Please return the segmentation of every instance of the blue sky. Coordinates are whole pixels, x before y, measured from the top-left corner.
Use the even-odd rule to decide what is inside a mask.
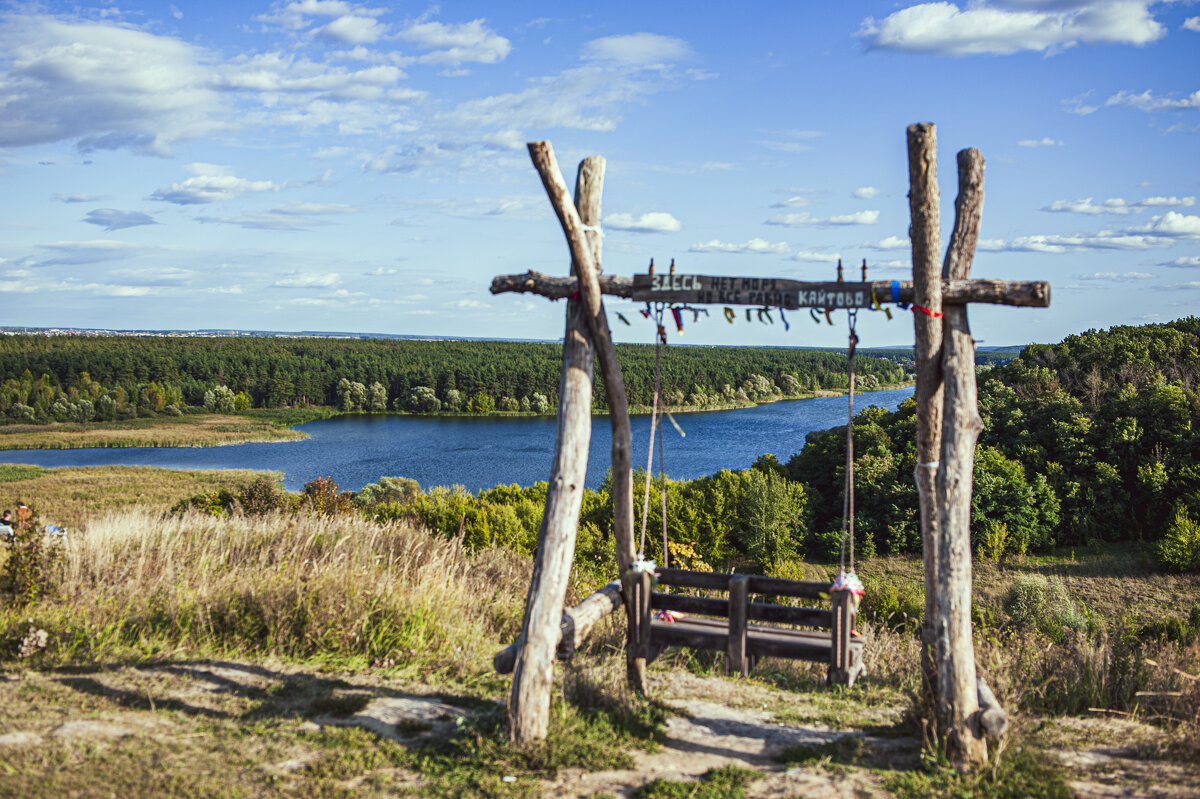
[[[570,184],[579,159],[598,153],[609,160],[604,199],[604,271],[628,275],[675,258],[682,272],[830,280],[838,255],[853,265],[866,258],[875,278],[902,279],[910,271],[905,127],[920,120],[938,124],[944,242],[952,225],[956,151],[977,146],[987,160],[985,208],[975,276],[1052,282],[1051,310],[973,308],[972,328],[983,346],[1056,340],[1088,328],[1174,319],[1200,310],[1200,5],[1190,0],[978,0],[955,3],[870,2],[604,3],[582,8],[560,3],[361,4],[334,0],[264,3],[135,2],[116,4],[7,3],[0,19],[0,324],[151,329],[240,328],[542,338],[561,336],[562,307],[536,297],[488,294],[492,275],[529,269],[565,274],[568,251],[523,143],[550,139]],[[684,342],[840,346],[846,333],[793,313],[790,327],[726,323],[719,312],[685,330]],[[859,326],[864,345],[910,344],[909,320],[869,313]],[[651,341],[652,329],[614,325],[623,340]],[[632,304],[609,301],[634,322]]]

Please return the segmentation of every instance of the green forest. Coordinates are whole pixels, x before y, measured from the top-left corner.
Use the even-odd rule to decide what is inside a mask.
[[[556,407],[561,365],[561,345],[552,343],[450,340],[429,341],[311,338],[112,337],[0,335],[0,416],[10,422],[100,421],[202,409],[225,412],[259,408],[330,406],[346,412],[511,412],[552,413]],[[809,349],[675,346],[663,363],[663,393],[670,406],[701,408],[724,407],[847,388],[845,352]],[[654,347],[622,343],[617,350],[632,406],[651,404],[654,379]],[[884,358],[857,358],[860,391],[905,382],[905,366]],[[603,383],[597,372],[594,403],[599,411],[607,408]]]
[[[992,559],[1105,542],[1136,542],[1173,570],[1200,570],[1200,318],[1193,317],[1169,323],[1086,332],[1054,345],[1030,345],[1011,363],[980,371],[979,393],[984,429],[976,448],[972,530],[974,550]],[[750,468],[667,484],[668,535],[674,558],[685,564],[789,576],[799,559],[836,560],[841,539],[846,429],[842,427],[810,434],[802,450],[784,461],[765,454]],[[910,399],[893,413],[872,406],[855,414],[856,550],[858,557],[916,552],[921,548],[915,483],[915,402]],[[501,486],[473,495],[460,488],[436,488],[424,493],[410,480],[390,477],[362,490],[352,501],[364,512],[380,519],[411,517],[477,547],[498,544],[533,553],[547,485]],[[607,484],[585,495],[576,564],[603,574],[612,570],[611,502]],[[651,485],[647,556],[662,558],[659,483]],[[645,475],[635,478],[639,514]]]

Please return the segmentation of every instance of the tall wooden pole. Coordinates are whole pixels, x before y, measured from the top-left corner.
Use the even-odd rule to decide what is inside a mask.
[[[939,695],[938,710],[948,758],[961,769],[987,761],[987,747],[976,722],[979,702],[971,623],[972,577],[970,530],[974,456],[977,438],[983,427],[978,410],[975,365],[975,344],[970,332],[966,305],[946,306],[943,345],[944,402],[940,462],[937,478],[938,534],[938,584],[937,649]],[[979,231],[983,200],[984,161],[978,150],[968,149],[958,153],[959,192],[956,201],[955,223],[942,274],[947,279],[969,279]]]
[[[587,323],[584,302],[567,303],[557,423],[556,448],[518,649],[509,706],[510,736],[514,744],[525,745],[546,739],[553,684],[553,667],[568,578],[574,555],[590,443],[594,353],[593,344]],[[594,280],[599,243],[590,246],[575,206],[571,206],[573,224],[562,223],[572,249],[572,273],[585,278],[590,270]],[[579,171],[584,183],[577,187],[580,208],[598,208],[604,173],[603,168]],[[547,145],[544,152],[529,148],[536,165],[540,155],[549,155],[548,164],[561,184],[562,177]]]
[[[936,478],[940,448],[942,401],[942,323],[940,319],[919,311],[914,313],[917,423],[917,461],[915,478],[918,490],[923,551],[925,591],[925,611],[922,629],[922,683],[925,693],[931,700],[938,695],[937,679],[935,621],[937,615],[938,555],[938,517],[935,505]],[[907,127],[907,138],[910,186],[911,240],[915,305],[937,312],[942,310],[942,285],[939,264],[940,242],[940,199],[937,176],[936,127],[931,123],[918,123]]]

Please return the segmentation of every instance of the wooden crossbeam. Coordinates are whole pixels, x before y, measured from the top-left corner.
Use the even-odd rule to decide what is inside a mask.
[[[667,273],[636,275],[632,277],[600,275],[601,293],[637,301],[777,307],[793,310],[801,308],[870,308],[875,304],[914,303],[915,295],[913,281],[809,282],[778,278],[733,277]],[[981,303],[1044,308],[1050,305],[1050,285],[1044,281],[972,280],[942,280],[942,302],[947,305]],[[554,277],[534,271],[492,278],[491,293],[531,293],[554,299],[577,296],[579,282],[573,277]],[[893,284],[898,288],[898,298],[894,299]]]

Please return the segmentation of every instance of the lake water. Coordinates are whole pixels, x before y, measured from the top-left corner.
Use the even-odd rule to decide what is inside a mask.
[[[386,475],[415,478],[423,487],[459,484],[473,491],[511,483],[528,485],[549,479],[556,431],[555,418],[353,416],[312,422],[298,427],[312,437],[306,441],[207,448],[148,448],[0,451],[0,462],[43,466],[142,465],[181,469],[251,469],[283,472],[287,488],[299,491],[304,483],[319,476],[330,476],[344,490],[358,490]],[[847,401],[842,397],[779,402],[740,410],[680,414],[675,417],[687,436],[682,439],[668,423],[665,432],[667,473],[674,479],[690,479],[726,469],[743,469],[764,453],[774,453],[783,463],[803,447],[806,434],[846,423]],[[587,485],[594,488],[602,481],[610,463],[611,427],[607,417],[594,417]],[[856,411],[873,404],[891,410],[914,393],[911,387],[856,396]],[[649,416],[632,418],[634,465],[645,466]]]

